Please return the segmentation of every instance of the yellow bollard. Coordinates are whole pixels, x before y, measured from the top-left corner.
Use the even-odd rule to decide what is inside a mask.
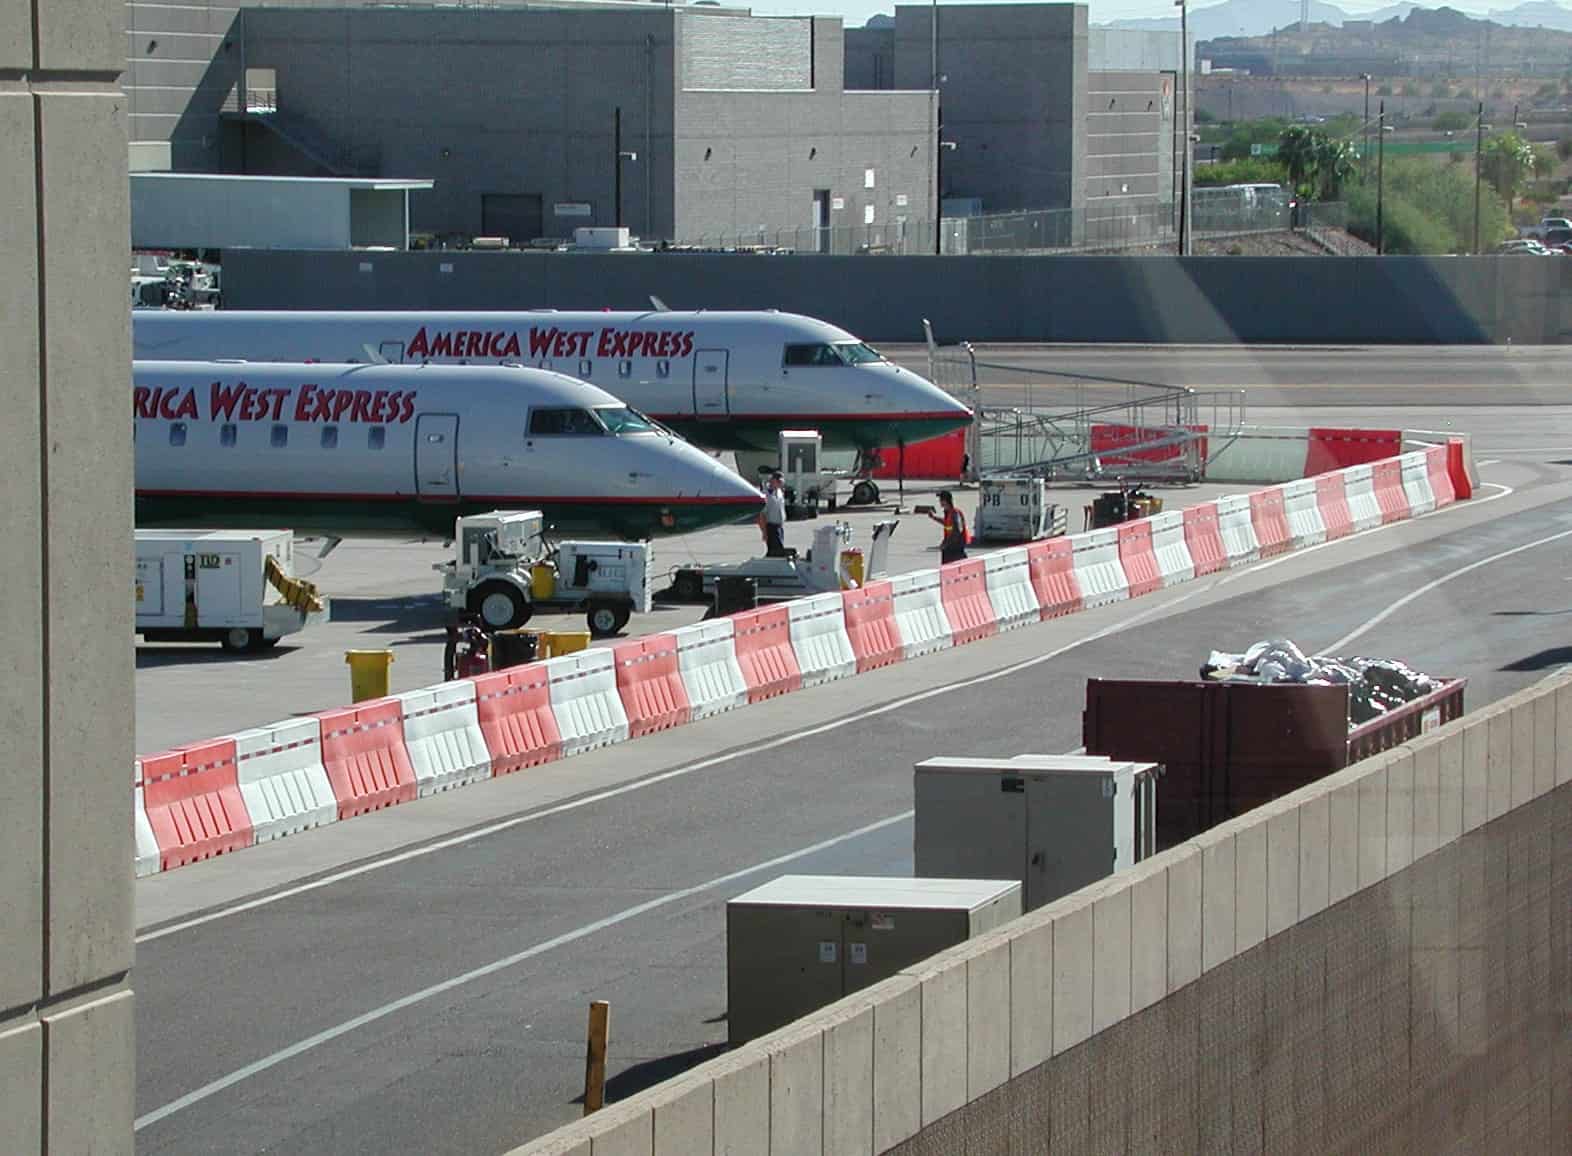
[[[344,657],[351,669],[352,701],[357,703],[370,699],[386,697],[389,692],[389,668],[394,659],[392,650],[347,650]]]
[[[590,639],[589,631],[557,631],[543,633],[542,637],[547,656],[556,657],[588,649]]]
[[[584,1113],[585,1117],[603,1107],[607,1049],[609,1032],[609,1001],[597,1000],[590,1004],[585,1070]]]

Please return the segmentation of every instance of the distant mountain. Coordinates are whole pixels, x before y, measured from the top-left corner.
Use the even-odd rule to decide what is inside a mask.
[[[1289,0],[1226,0],[1220,4],[1190,8],[1189,19],[1192,37],[1198,41],[1229,37],[1254,37],[1297,24],[1299,7]],[[1491,10],[1474,18],[1490,20],[1502,25],[1572,31],[1572,9],[1552,0],[1528,0],[1512,8]],[[1404,0],[1369,13],[1349,13],[1334,4],[1311,0],[1310,21],[1339,27],[1350,18],[1378,23],[1405,18],[1415,9],[1430,12],[1443,10],[1444,5],[1426,6]],[[1097,25],[1116,29],[1178,31],[1178,18],[1142,18],[1111,21]]]

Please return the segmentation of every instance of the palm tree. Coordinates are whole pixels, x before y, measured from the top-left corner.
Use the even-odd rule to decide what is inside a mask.
[[[1285,129],[1280,136],[1278,154],[1287,171],[1289,182],[1294,193],[1298,194],[1316,171],[1318,163],[1320,134],[1305,126],[1294,125]]]

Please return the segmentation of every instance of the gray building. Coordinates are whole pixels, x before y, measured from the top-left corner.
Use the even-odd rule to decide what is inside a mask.
[[[138,132],[168,139],[173,167],[291,175],[431,176],[436,187],[411,195],[411,226],[416,231],[529,238],[569,236],[576,226],[614,224],[620,150],[622,222],[646,239],[737,239],[800,229],[799,247],[829,243],[814,226],[919,227],[933,217],[934,140],[927,92],[845,92],[841,21],[816,17],[760,18],[741,10],[568,2],[547,5],[385,8],[284,5],[241,9],[220,40],[207,33],[211,58],[206,73],[185,75],[186,112],[150,111],[166,98],[135,91]],[[132,79],[152,74],[132,63]]]

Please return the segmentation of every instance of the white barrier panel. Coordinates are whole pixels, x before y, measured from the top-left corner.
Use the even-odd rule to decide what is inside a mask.
[[[838,591],[797,599],[787,602],[790,640],[802,677],[802,686],[808,687],[845,677],[856,672],[856,656],[846,629],[843,599]]]
[[[133,760],[133,797],[135,840],[135,876],[140,877],[159,872],[161,865],[161,854],[145,810],[143,792],[142,768],[140,760]]]
[[[904,657],[908,659],[953,646],[953,634],[943,606],[939,571],[930,569],[890,578],[895,620],[903,642]]]
[[[1436,498],[1430,482],[1428,464],[1424,452],[1415,452],[1402,455],[1400,459],[1402,481],[1412,517],[1436,509]]]
[[[1247,494],[1221,497],[1216,501],[1219,529],[1230,567],[1242,565],[1259,559],[1259,545],[1252,519],[1250,498]]]
[[[1040,605],[1031,581],[1029,557],[1026,547],[1016,547],[984,555],[986,586],[990,601],[994,609],[1000,632],[1040,621]]]
[[[1316,482],[1313,477],[1284,484],[1281,488],[1284,499],[1284,508],[1292,546],[1296,548],[1320,543],[1326,540],[1326,528],[1320,509]]]
[[[1354,531],[1366,530],[1382,524],[1382,513],[1373,487],[1373,466],[1369,463],[1345,468],[1342,472],[1344,477],[1346,498]]]
[[[1212,437],[1208,443],[1210,454],[1205,466],[1205,479],[1213,482],[1274,483],[1303,477],[1309,454],[1310,432],[1307,428],[1289,427],[1248,427],[1234,438]]]
[[[562,741],[562,757],[627,740],[629,733],[627,714],[617,688],[613,655],[609,648],[585,651],[546,660],[550,701]]]
[[[1185,539],[1182,510],[1158,513],[1150,518],[1152,534],[1153,551],[1165,587],[1192,580],[1195,575],[1194,562]]]
[[[748,689],[736,656],[734,623],[730,617],[696,623],[673,632],[677,641],[680,677],[689,699],[692,719],[696,720],[744,705],[748,702]]]
[[[1072,562],[1082,596],[1082,608],[1087,609],[1127,599],[1129,595],[1128,581],[1119,557],[1117,526],[1071,536]]]
[[[253,825],[255,842],[259,843],[336,821],[338,817],[338,804],[322,762],[320,721],[315,718],[287,720],[235,734],[238,783]]]
[[[460,680],[395,695],[402,707],[405,744],[417,779],[418,795],[422,797],[493,776],[491,757],[478,721],[474,683],[468,680]]]

